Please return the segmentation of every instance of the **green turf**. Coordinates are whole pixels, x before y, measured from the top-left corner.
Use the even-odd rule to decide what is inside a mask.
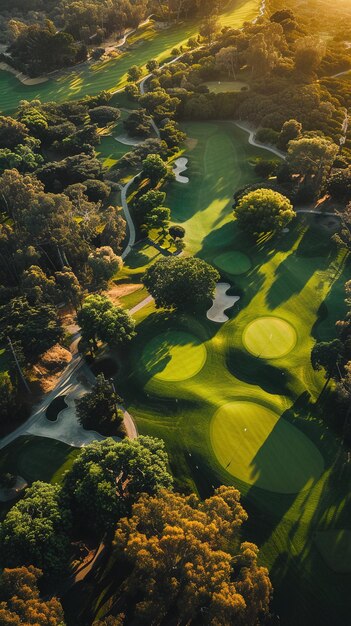
[[[351,573],[351,530],[339,529],[331,529],[333,530],[321,531],[316,534],[315,542],[322,556],[330,568],[337,573]]]
[[[296,332],[292,325],[284,319],[271,316],[264,316],[256,319],[249,323],[245,329],[243,335],[243,342],[246,349],[255,356],[262,358],[269,359],[281,357],[289,353],[294,347],[297,341]]]
[[[37,480],[42,480],[50,482],[60,482],[63,473],[73,461],[79,450],[53,439],[26,435],[18,438],[1,451],[1,457],[0,466],[2,471],[7,471],[21,476],[29,482]]]
[[[253,402],[238,401],[223,405],[215,414],[211,423],[211,442],[218,461],[232,475],[247,483],[270,491],[284,493],[296,493],[311,486],[319,477],[323,470],[323,459],[319,451],[309,439],[289,422],[267,407]]]
[[[248,89],[248,85],[246,82],[238,80],[229,81],[225,81],[221,80],[222,81],[210,81],[203,83],[208,87],[209,91],[213,93],[238,92]]]
[[[229,274],[236,275],[243,274],[249,271],[251,267],[251,261],[245,253],[237,251],[229,251],[219,255],[213,259],[213,263],[218,269],[223,271]]]
[[[141,366],[148,374],[159,380],[172,382],[181,381],[192,377],[201,370],[206,360],[206,349],[201,340],[193,335],[179,331],[172,331],[162,333],[153,338],[144,348],[141,358]]]
[[[160,62],[167,60],[173,48],[182,44],[198,33],[199,25],[198,21],[189,22],[187,21],[163,30],[159,30],[153,26],[149,26],[129,40],[130,48],[116,58],[105,61],[97,61],[91,65],[83,64],[78,67],[64,71],[57,79],[51,79],[44,83],[30,86],[22,84],[14,75],[4,71],[0,71],[0,111],[7,113],[13,111],[22,99],[30,100],[39,98],[42,102],[52,100],[57,102],[96,94],[103,90],[113,91],[124,86],[127,81],[127,71],[133,65],[144,66],[151,59],[156,59]],[[253,19],[257,14],[259,0],[230,0],[222,11],[221,20],[223,25],[234,27],[240,27],[244,21]]]
[[[335,338],[335,322],[345,315],[342,289],[351,269],[344,250],[337,249],[321,219],[300,215],[290,226],[289,232],[254,243],[239,232],[232,216],[232,196],[236,189],[255,180],[250,161],[257,156],[267,156],[267,152],[248,146],[246,134],[228,122],[182,124],[190,139],[183,154],[189,158],[189,185],[171,183],[166,202],[172,208],[172,219],[186,228],[186,252],[196,254],[214,264],[222,254],[228,263],[220,271],[242,297],[224,325],[215,325],[207,320],[205,312],[197,317],[164,313],[151,305],[137,314],[138,334],[117,377],[118,387],[141,432],[160,437],[165,440],[176,482],[187,488],[197,488],[202,496],[211,493],[212,487],[220,483],[234,484],[241,490],[252,521],[246,536],[261,545],[261,562],[269,568],[275,590],[274,606],[287,626],[318,624],[347,623],[347,612],[344,599],[351,577],[340,580],[326,564],[312,539],[317,530],[351,527],[350,467],[344,465],[345,455],[337,439],[318,417],[318,399],[325,381],[323,371],[315,372],[311,366],[310,353],[315,340]],[[274,429],[269,431],[269,421],[253,429],[247,460],[254,457],[264,464],[256,474],[233,476],[218,459],[213,447],[213,416],[225,405],[238,402],[254,404],[274,412]],[[195,377],[178,380],[161,380],[152,374],[152,357],[147,368],[141,366],[140,357],[146,345],[164,332],[188,333],[201,339],[206,348],[207,360]],[[273,359],[258,358],[246,350],[242,334],[253,320],[271,317],[286,321],[296,332],[296,344],[292,350]],[[234,437],[236,450],[243,454],[247,435],[234,429],[225,435],[225,446]],[[237,251],[249,257],[251,266],[245,273],[233,275],[238,260]],[[144,251],[141,266],[153,261]],[[138,260],[134,257],[131,262],[136,273]],[[248,463],[241,471],[248,471]]]

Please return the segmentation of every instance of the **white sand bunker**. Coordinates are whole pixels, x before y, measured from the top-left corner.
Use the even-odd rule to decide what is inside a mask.
[[[184,184],[189,183],[189,178],[186,176],[182,176],[182,172],[186,171],[187,169],[188,158],[182,157],[180,157],[174,161],[174,165],[173,172],[174,172],[176,181]]]
[[[124,134],[114,137],[115,140],[125,145],[132,146],[137,146],[142,144],[145,140],[145,138],[134,138]]]
[[[61,410],[58,415],[56,421],[51,421],[46,418],[44,410],[39,420],[38,420],[30,426],[26,432],[32,435],[46,437],[58,440],[75,447],[81,447],[86,445],[95,440],[101,440],[106,438],[99,433],[92,430],[85,430],[80,424],[77,417],[75,407],[75,400],[81,397],[90,391],[90,387],[84,385],[75,380],[72,383],[68,384],[67,388],[63,390],[67,407]],[[116,437],[111,437],[119,442],[120,439]]]
[[[228,296],[227,292],[230,287],[230,283],[218,283],[216,287],[212,306],[207,312],[207,318],[214,322],[221,323],[225,322],[229,319],[225,312],[225,311],[233,306],[240,298],[240,296]]]

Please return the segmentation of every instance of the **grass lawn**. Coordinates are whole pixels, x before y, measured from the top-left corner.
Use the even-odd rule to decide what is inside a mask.
[[[47,482],[56,483],[61,481],[64,472],[69,469],[75,458],[79,453],[79,450],[53,439],[28,435],[23,435],[1,450],[0,461],[0,472],[9,472],[23,477],[29,484],[35,481],[40,480]],[[11,501],[0,505],[0,515],[7,511],[11,505]]]
[[[236,93],[244,90],[248,90],[248,85],[246,82],[238,80],[230,80],[226,81],[220,80],[222,81],[209,81],[204,83],[208,88],[210,92],[215,93],[220,93],[231,92]]]
[[[161,62],[168,59],[173,48],[185,43],[191,37],[198,33],[199,21],[193,21],[178,24],[163,30],[159,30],[152,25],[142,29],[142,32],[130,39],[130,48],[119,56],[105,61],[98,61],[91,65],[83,64],[79,67],[67,70],[56,79],[51,79],[44,83],[30,86],[22,84],[15,76],[5,71],[0,71],[0,112],[9,113],[17,107],[20,100],[40,99],[42,101],[61,101],[80,98],[86,95],[96,94],[103,90],[113,91],[126,85],[128,69],[133,65],[144,66],[149,60],[154,58]],[[223,26],[240,27],[244,21],[252,20],[257,16],[259,0],[229,0],[222,12],[221,19]]]
[[[254,243],[238,232],[231,210],[233,190],[255,179],[249,161],[263,152],[247,145],[247,135],[230,123],[185,123],[184,128],[190,138],[185,153],[189,160],[189,185],[171,184],[167,199],[174,222],[185,226],[187,251],[214,263],[241,298],[235,309],[227,311],[231,319],[222,326],[209,321],[204,312],[195,316],[156,311],[153,304],[137,314],[138,334],[117,377],[117,385],[141,432],[165,439],[176,481],[207,495],[220,483],[234,484],[240,489],[251,518],[243,533],[261,546],[261,561],[269,567],[275,591],[274,605],[283,623],[289,626],[348,622],[346,601],[351,575],[333,571],[315,538],[317,532],[351,530],[350,468],[339,441],[319,418],[316,403],[324,383],[323,372],[315,372],[311,367],[310,352],[315,340],[335,337],[335,322],[345,314],[342,287],[349,274],[350,266],[344,251],[335,246],[323,221],[312,216],[300,216],[291,224],[289,232]],[[135,273],[152,260],[142,247],[129,258]]]

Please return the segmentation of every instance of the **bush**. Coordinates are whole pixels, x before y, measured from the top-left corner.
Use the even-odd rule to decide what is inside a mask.
[[[101,127],[105,126],[105,125],[117,120],[120,116],[120,111],[116,107],[110,106],[99,106],[89,110],[89,113],[91,121]]]

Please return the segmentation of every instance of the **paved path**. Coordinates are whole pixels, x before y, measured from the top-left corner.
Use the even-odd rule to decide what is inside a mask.
[[[234,122],[235,125],[249,134],[248,141],[250,145],[260,148],[264,149],[274,154],[284,160],[286,159],[286,154],[282,151],[268,144],[263,143],[256,141],[255,136],[257,129],[252,127],[249,123],[239,122]]]

